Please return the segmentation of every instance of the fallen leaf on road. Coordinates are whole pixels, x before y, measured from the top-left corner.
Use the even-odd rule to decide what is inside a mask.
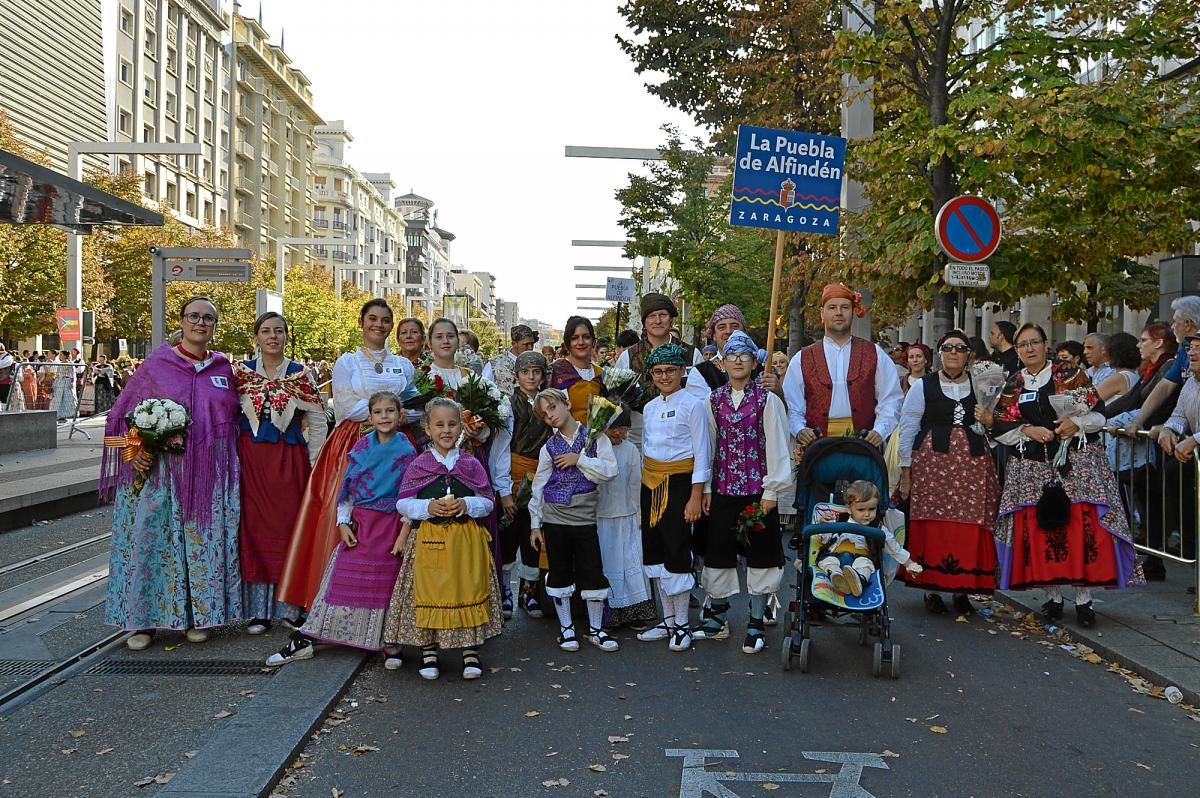
[[[682,669],[686,672],[694,672],[698,671],[698,667],[696,667],[687,666]]]
[[[555,751],[551,751],[544,756],[548,757],[552,757],[557,756],[559,752]]]
[[[609,794],[606,790],[602,789],[598,789],[593,791],[593,795],[599,798],[603,798]]]
[[[614,753],[611,758],[616,761],[624,760],[629,758],[629,756],[624,754]]]
[[[607,770],[606,766],[599,764],[589,764],[588,769],[594,772],[606,772]]]
[[[890,750],[886,749],[880,755],[881,757],[886,758],[899,758],[900,755]]]
[[[779,790],[779,785],[772,782],[767,782],[762,784],[762,789],[769,791]]]
[[[536,717],[540,715],[540,712],[535,710],[530,710],[525,713],[525,717]]]
[[[71,730],[69,733],[71,737],[76,738],[80,738],[86,735],[86,731],[82,730]]]
[[[100,750],[96,752],[96,755],[104,755],[110,753],[115,750],[113,747],[109,747]]]
[[[345,794],[344,791],[334,786],[331,790],[331,794],[332,798],[340,798]]]
[[[154,777],[153,782],[159,785],[164,785],[170,782],[176,773],[173,772],[167,772]]]
[[[502,667],[493,666],[489,668],[490,673],[494,674],[504,670]]]
[[[624,720],[627,721],[632,720],[633,716],[631,715],[626,714],[625,716],[624,714]]]
[[[942,726],[931,726],[930,731],[937,734],[946,734],[948,730]]]
[[[189,751],[184,754],[185,758],[190,759],[194,758],[199,752],[194,750],[193,751]]]
[[[353,755],[358,756],[368,752],[376,752],[380,751],[380,748],[375,746],[364,744],[358,744],[360,745],[355,745],[351,751]]]
[[[1148,765],[1139,762],[1135,762],[1135,765],[1140,768],[1142,768],[1148,771],[1152,770],[1152,767]]]
[[[182,644],[172,645],[164,646],[163,651],[170,652],[182,647]]]
[[[222,719],[230,717],[237,713],[229,710],[222,710],[213,716],[214,719]]]
[[[60,752],[65,755],[73,754],[73,753],[77,752],[78,748],[70,748],[66,749],[60,749]]]
[[[965,615],[960,615],[956,617],[956,623],[967,623],[968,621]]]
[[[568,779],[559,777],[561,778],[547,780],[542,782],[542,786],[549,787],[567,786],[571,783]]]
[[[144,787],[149,785],[155,783],[155,777],[146,777],[133,783],[135,787]]]
[[[241,696],[249,698],[257,695],[257,690],[243,690],[239,692]]]
[[[1139,714],[1145,714],[1143,710],[1137,708],[1131,707],[1129,707],[1127,711],[1132,712]]]
[[[629,738],[626,736],[615,735],[611,735],[607,738],[609,743],[625,743],[629,742]]]
[[[1088,662],[1094,664],[1099,664],[1102,662],[1102,658],[1098,655],[1094,653],[1090,653],[1083,658]]]

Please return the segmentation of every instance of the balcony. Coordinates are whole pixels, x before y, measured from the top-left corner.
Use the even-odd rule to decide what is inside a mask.
[[[347,206],[351,205],[350,196],[344,191],[338,190],[327,187],[318,186],[315,190],[316,197],[327,200],[340,203]]]
[[[248,102],[237,102],[237,117],[246,122],[253,124],[254,122],[254,113],[252,108]]]
[[[241,211],[235,217],[235,226],[239,228],[253,229],[253,220],[251,214],[245,211]]]
[[[255,151],[253,146],[243,138],[239,138],[237,142],[235,152],[242,157],[253,160],[255,156]]]
[[[314,218],[312,221],[313,226],[317,228],[327,229],[330,224],[329,220],[325,218]]]
[[[253,195],[256,193],[254,181],[244,176],[237,179],[236,189],[241,192],[249,195]]]
[[[332,223],[332,228],[335,230],[346,231],[350,229],[348,223],[338,220],[334,220]]]
[[[267,168],[271,175],[278,177],[279,175],[279,168],[277,162],[274,160],[267,160]]]

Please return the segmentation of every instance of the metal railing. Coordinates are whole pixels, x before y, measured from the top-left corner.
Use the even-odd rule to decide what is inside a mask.
[[[81,404],[80,370],[88,368],[81,362],[33,361],[19,364],[14,372],[7,402],[0,408],[2,412],[54,411],[57,416],[57,429],[69,429],[69,439],[77,431],[90,441],[91,435],[79,426],[81,418],[80,408]],[[26,368],[33,369],[34,381],[25,379]],[[101,415],[108,413],[106,408]]]
[[[1110,465],[1116,475],[1123,505],[1137,550],[1145,554],[1186,565],[1196,566],[1200,537],[1200,446],[1185,463],[1166,454],[1147,430],[1139,430],[1132,438],[1123,427],[1111,427],[1104,430]],[[1200,567],[1195,574],[1197,596],[1193,611],[1200,615]]]

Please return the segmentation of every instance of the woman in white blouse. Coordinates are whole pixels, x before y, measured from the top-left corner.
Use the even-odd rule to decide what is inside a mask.
[[[332,384],[334,412],[337,425],[320,451],[303,497],[278,589],[278,600],[307,608],[316,594],[324,569],[339,538],[336,528],[336,499],[348,461],[348,452],[364,433],[370,395],[387,390],[401,397],[413,381],[413,366],[409,360],[390,351],[387,342],[393,328],[393,311],[384,299],[374,298],[363,305],[359,319],[364,341],[360,347],[339,357],[333,369]]]
[[[999,486],[989,444],[976,425],[976,399],[967,367],[972,346],[966,334],[957,330],[946,333],[937,345],[943,367],[913,383],[904,400],[900,422],[901,497],[909,500],[907,546],[914,560],[924,567],[920,575],[904,574],[907,584],[925,590],[925,604],[932,613],[945,614],[948,610],[940,592],[954,593],[953,604],[958,615],[973,612],[968,593],[991,593],[995,586],[996,553],[992,534],[997,514]]]

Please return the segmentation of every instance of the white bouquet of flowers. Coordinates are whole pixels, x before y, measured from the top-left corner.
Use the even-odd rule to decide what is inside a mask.
[[[970,369],[970,376],[977,405],[986,411],[993,412],[999,401],[1000,397],[1007,382],[1007,376],[1002,366],[992,362],[983,361],[973,364]],[[986,435],[986,430],[978,421],[971,425],[971,429],[981,435]]]
[[[614,367],[607,367],[602,370],[601,379],[606,395],[612,402],[619,404],[623,402],[632,406],[636,405],[641,392],[637,373],[630,369]]]
[[[154,455],[165,452],[181,453],[185,451],[185,432],[191,421],[190,415],[185,407],[170,399],[149,398],[139,402],[126,416],[127,430],[124,436],[105,436],[104,443],[107,448],[120,448],[122,461],[130,462],[144,451]],[[134,485],[139,492],[148,477],[144,472],[137,475]]]

